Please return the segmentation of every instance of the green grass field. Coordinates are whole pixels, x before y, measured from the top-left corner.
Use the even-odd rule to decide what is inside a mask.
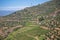
[[[8,34],[8,37],[4,40],[42,40],[46,37],[44,36],[42,36],[48,32],[48,30],[41,29],[40,26],[37,25],[33,26],[35,24],[33,24],[28,22],[28,24],[26,24],[26,27],[21,28],[17,30],[12,33],[11,32],[9,36]],[[30,26],[31,24],[32,26]]]

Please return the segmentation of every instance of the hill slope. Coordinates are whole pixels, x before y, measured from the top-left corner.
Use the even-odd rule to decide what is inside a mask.
[[[41,4],[37,5],[37,6],[29,7],[29,8],[25,8],[25,9],[14,12],[13,14],[10,14],[11,15],[3,16],[3,17],[0,17],[0,19],[1,21],[0,21],[0,27],[1,27],[1,29],[3,29],[4,30],[4,32],[7,31],[7,30],[15,27],[19,25],[22,25],[22,27],[20,28],[19,27],[16,29],[13,30],[14,32],[9,35],[8,36],[5,40],[20,40],[21,39],[21,40],[24,40],[25,39],[25,40],[40,40],[41,39],[41,40],[44,40],[45,38],[46,37],[46,40],[49,40],[50,39],[52,40],[56,38],[56,39],[58,38],[59,39],[60,36],[59,36],[60,34],[58,35],[56,34],[56,36],[53,39],[51,38],[51,35],[55,35],[55,32],[57,33],[56,31],[57,31],[57,30],[55,31],[56,28],[59,28],[60,29],[59,26],[60,26],[60,21],[59,20],[60,20],[60,9],[59,9],[60,8],[60,5],[59,4],[60,4],[60,1],[54,1],[55,0],[47,2],[40,5]],[[10,31],[7,32],[8,35]],[[60,30],[58,30],[58,32],[60,32]],[[6,28],[6,29],[3,29],[3,28]],[[50,34],[51,32],[52,34]],[[46,30],[49,29],[49,30]],[[46,29],[46,28],[48,28]],[[50,31],[48,32],[48,31]],[[20,34],[18,35],[18,34]],[[49,34],[47,35],[47,34]],[[52,32],[53,32],[53,33]],[[43,35],[43,36],[42,36]],[[47,36],[47,37],[46,36]],[[56,36],[57,36],[57,37]],[[58,36],[59,36],[59,37]],[[50,38],[49,38],[50,37]],[[25,38],[26,38],[26,39]]]
[[[28,21],[35,20],[40,16],[44,16],[50,14],[56,10],[56,3],[52,1],[48,1],[50,2],[47,2],[43,4],[40,5],[39,3],[39,5],[27,8],[25,8],[25,9],[14,12],[14,13],[7,16],[2,17],[0,18],[1,22],[0,23],[5,27],[6,26],[7,27],[9,25],[14,26],[15,25],[16,26],[20,24],[22,24],[23,25],[25,21]],[[14,24],[15,22],[17,24]],[[11,24],[12,22],[13,24]],[[7,22],[7,23],[6,24],[6,22]]]

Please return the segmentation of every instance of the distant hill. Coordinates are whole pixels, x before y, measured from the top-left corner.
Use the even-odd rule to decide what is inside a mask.
[[[16,11],[12,10],[0,10],[0,16],[5,16],[10,14]]]

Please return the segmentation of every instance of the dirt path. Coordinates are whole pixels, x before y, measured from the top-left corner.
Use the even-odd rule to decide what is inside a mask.
[[[47,30],[49,30],[49,28],[48,27],[40,26],[40,28]],[[60,28],[54,28],[55,30],[59,30],[60,32]]]
[[[12,31],[17,28],[21,28],[22,26],[23,25],[19,25],[15,27],[13,27],[9,30],[13,30]]]
[[[41,26],[39,27],[46,30],[50,29],[48,27]]]
[[[30,37],[35,38],[33,39],[39,40],[38,36],[33,36],[28,34],[27,36]]]
[[[58,11],[55,11],[55,15],[57,12],[60,12],[60,10],[56,10]]]
[[[18,26],[10,28],[5,31],[5,33],[9,32],[13,32],[13,30],[17,28],[21,28],[22,26],[23,25],[18,25]]]
[[[39,40],[38,36],[36,36],[35,39],[38,40]]]

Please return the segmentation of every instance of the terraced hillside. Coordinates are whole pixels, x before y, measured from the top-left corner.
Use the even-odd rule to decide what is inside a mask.
[[[50,14],[56,10],[56,3],[52,1],[48,1],[50,2],[47,2],[43,4],[40,5],[39,3],[39,5],[27,8],[26,8],[22,10],[17,11],[12,14],[2,17],[0,17],[0,22],[1,20],[0,24],[2,24],[0,26],[4,25],[3,26],[3,27],[7,26],[5,27],[10,26],[12,26],[10,27],[15,26],[16,26],[20,24],[23,25],[26,21],[30,21],[34,20],[32,21],[38,20],[36,19],[40,16],[45,16],[49,14]]]
[[[12,14],[6,16],[0,17],[0,27],[1,33],[0,34],[2,34],[0,38],[2,40],[3,40],[4,37],[4,40],[60,40],[60,29],[59,31],[60,27],[60,1],[58,0],[52,0],[47,2],[46,2],[42,4],[40,4],[36,6],[26,8],[22,10],[17,11]],[[58,29],[58,30],[57,31],[57,29]],[[12,30],[12,31],[11,32],[11,30]],[[4,34],[5,34],[5,35],[4,36]],[[57,36],[57,34],[58,34],[58,35]],[[3,37],[2,38],[2,36],[3,36]]]
[[[45,34],[48,33],[48,30],[47,30],[40,28],[40,26],[39,25],[29,24],[30,25],[26,24],[27,25],[29,26],[27,26],[22,28],[17,30],[17,31],[14,32],[9,35],[8,36],[5,40],[41,40],[39,39],[43,40],[45,37],[44,33]]]

